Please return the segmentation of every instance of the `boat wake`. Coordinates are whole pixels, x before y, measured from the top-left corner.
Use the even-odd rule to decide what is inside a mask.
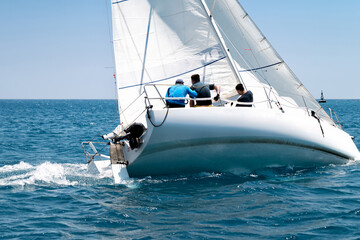
[[[7,186],[24,188],[33,186],[52,187],[66,186],[85,185],[114,185],[111,167],[106,171],[102,171],[101,174],[89,171],[87,164],[81,164],[57,163],[45,162],[38,165],[33,165],[23,162],[13,165],[6,165],[0,168],[0,187],[7,187]],[[294,175],[302,174],[308,171],[314,171],[314,169],[294,169],[288,166],[279,168],[266,168],[255,172],[238,175],[230,173],[209,173],[205,172],[197,174],[172,176],[135,178],[123,182],[119,185],[129,188],[138,188],[142,186],[180,182],[191,182],[226,181],[230,180],[243,182],[270,179],[275,176]],[[342,166],[357,165],[360,161],[351,161]],[[336,167],[334,164],[327,167]]]
[[[99,182],[105,183],[111,181],[112,173],[105,172],[100,175],[93,174],[87,170],[87,164],[62,164],[45,162],[35,166],[25,162],[21,162],[14,165],[6,165],[0,168],[0,186],[29,186],[33,185],[40,186],[56,186],[85,185],[91,183]]]
[[[0,187],[19,187],[22,189],[34,186],[47,187],[72,186],[81,185],[114,185],[113,174],[111,168],[103,170],[100,174],[89,170],[87,164],[76,164],[62,163],[64,164],[57,163],[45,162],[38,165],[33,165],[26,162],[21,162],[13,165],[6,165],[0,168]],[[213,173],[200,173],[195,176],[177,176],[157,178],[147,177],[136,179],[131,178],[130,180],[123,181],[120,185],[125,186],[128,188],[138,188],[143,185],[160,184],[171,182],[185,181],[190,179],[199,180],[206,178],[217,178],[221,176],[221,174]]]

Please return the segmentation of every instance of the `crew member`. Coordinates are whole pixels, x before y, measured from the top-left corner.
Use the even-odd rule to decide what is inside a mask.
[[[191,76],[192,85],[191,88],[197,92],[197,98],[196,103],[195,105],[193,100],[190,101],[190,105],[191,107],[204,106],[212,106],[212,102],[210,99],[208,100],[198,100],[199,98],[211,98],[211,95],[210,90],[216,90],[217,94],[214,98],[215,101],[218,101],[220,97],[220,90],[221,90],[220,86],[216,86],[215,84],[205,84],[201,82],[200,81],[200,76],[199,74],[195,74]]]
[[[193,90],[192,90],[187,86],[184,85],[184,81],[181,79],[177,79],[174,86],[169,87],[166,94],[166,98],[171,98],[171,97],[175,98],[186,97],[188,93],[190,97],[197,97],[197,92]],[[185,100],[179,99],[175,99],[173,100],[166,100],[167,106],[167,107],[172,108],[181,108],[185,107]]]
[[[237,102],[253,102],[253,93],[249,90],[250,91],[246,91],[243,85],[243,84],[239,83],[235,88],[239,95],[241,95],[237,100]],[[238,104],[237,103],[236,107],[252,107],[252,104],[245,104],[247,105],[240,104],[242,105]]]

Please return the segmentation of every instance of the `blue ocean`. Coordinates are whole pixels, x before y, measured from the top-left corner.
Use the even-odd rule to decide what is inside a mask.
[[[88,172],[85,158],[81,146],[81,141],[88,140],[101,141],[100,135],[110,132],[118,124],[116,100],[0,100],[0,239],[7,239],[360,239],[360,163],[354,162],[344,165],[332,165],[309,169],[299,169],[292,166],[281,168],[269,168],[241,175],[236,175],[207,172],[191,175],[135,178],[125,185],[114,185],[111,175],[98,175]],[[335,110],[345,131],[354,136],[356,145],[360,149],[360,100],[329,100],[322,107]]]

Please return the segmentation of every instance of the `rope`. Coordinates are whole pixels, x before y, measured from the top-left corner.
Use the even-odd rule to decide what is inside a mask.
[[[322,133],[323,137],[326,137],[324,135],[324,131],[321,124],[320,119],[320,117],[316,116],[316,111],[315,113],[312,109],[311,114],[311,116],[315,118],[318,122]]]
[[[150,106],[146,108],[148,116],[148,118],[150,122],[153,126],[157,128],[157,127],[161,127],[165,122],[167,118],[169,110],[168,106],[167,109],[166,114],[162,122],[160,123],[162,124],[157,125],[152,122],[149,112],[150,107],[151,108]]]

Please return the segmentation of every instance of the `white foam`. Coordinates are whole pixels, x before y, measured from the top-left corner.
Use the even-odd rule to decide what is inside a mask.
[[[344,164],[344,166],[349,166],[356,165],[360,163],[360,156],[359,159],[357,157],[355,160],[351,160]]]
[[[2,167],[0,167],[0,173],[5,173],[17,171],[23,171],[35,168],[33,166],[29,164],[24,162],[20,162],[20,163],[13,165],[6,165]]]
[[[0,168],[0,186],[13,186],[36,185],[76,185],[81,184],[78,180],[69,180],[71,179],[98,178],[98,176],[91,174],[87,171],[87,164],[61,164],[46,162],[36,166],[32,166],[31,164],[22,162],[14,165],[7,165]]]

